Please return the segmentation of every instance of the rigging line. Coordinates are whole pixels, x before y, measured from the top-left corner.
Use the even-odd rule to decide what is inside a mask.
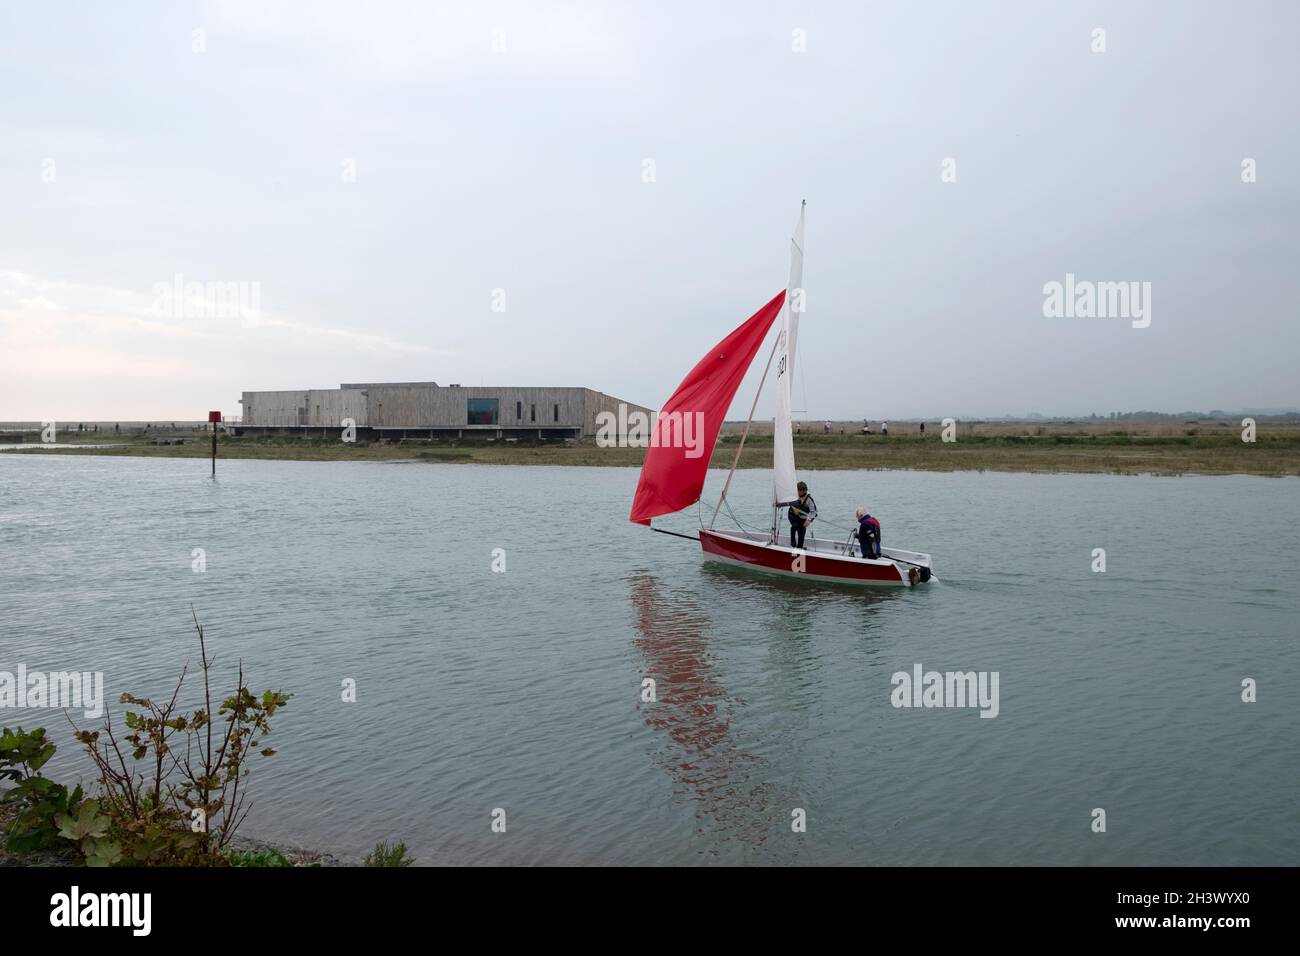
[[[718,504],[711,519],[710,528],[712,528],[720,510],[736,468],[752,421],[756,406],[776,351],[781,342],[784,331],[776,338],[753,401],[749,415],[739,443]]]
[[[832,521],[823,518],[819,513],[816,517],[827,525],[838,530],[847,531],[857,530],[855,528],[845,525],[839,525]]]
[[[729,516],[736,526],[743,531],[759,534],[764,534],[763,530],[756,527],[747,525],[736,516],[730,505],[729,501],[720,500],[720,504],[725,506]],[[697,501],[697,514],[698,514],[700,502]],[[701,528],[703,528],[701,517]]]
[[[735,515],[728,501],[725,506],[733,522],[743,531],[756,531],[756,529],[746,527]],[[701,529],[703,529],[702,516],[699,514],[701,501],[697,501],[697,516]]]
[[[697,499],[697,519],[701,530],[704,530],[701,511],[702,499]],[[737,526],[745,530],[743,527],[731,511],[729,503],[728,502],[727,509],[732,516],[732,520],[736,522]]]
[[[734,523],[744,531],[755,533],[761,533],[759,528],[747,526],[736,517],[731,507],[729,502],[727,502],[726,507],[729,515]]]

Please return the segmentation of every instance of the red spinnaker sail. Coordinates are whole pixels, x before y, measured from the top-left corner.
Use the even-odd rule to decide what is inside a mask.
[[[781,309],[786,294],[784,290],[709,351],[689,373],[659,413],[643,465],[629,520],[648,525],[653,517],[675,512],[699,501],[709,463],[724,417],[755,355]]]

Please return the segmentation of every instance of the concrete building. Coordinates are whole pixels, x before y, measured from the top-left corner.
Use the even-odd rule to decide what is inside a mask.
[[[618,415],[620,403],[629,411],[650,411],[588,388],[466,387],[425,382],[344,384],[336,389],[243,392],[241,421],[231,429],[237,434],[296,434],[314,437],[337,437],[346,419],[354,422],[358,438],[582,438],[595,436],[597,413],[608,411]]]

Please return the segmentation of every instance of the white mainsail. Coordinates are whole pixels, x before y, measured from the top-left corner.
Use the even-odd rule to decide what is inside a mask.
[[[774,505],[779,506],[797,500],[796,479],[791,418],[791,392],[799,316],[804,310],[804,292],[802,285],[805,201],[801,209],[800,217],[792,241],[790,275],[783,315],[782,327],[776,353],[777,372],[774,435]]]

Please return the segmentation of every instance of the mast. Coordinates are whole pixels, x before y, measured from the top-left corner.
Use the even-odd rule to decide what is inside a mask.
[[[800,215],[791,244],[791,264],[781,332],[778,341],[776,395],[773,442],[773,507],[778,508],[797,499],[796,478],[791,416],[791,392],[799,316],[804,308],[804,292],[802,284],[805,201],[801,205]]]
[[[806,199],[801,204],[800,216],[792,241],[790,277],[782,313],[782,327],[768,360],[722,491],[709,525],[712,529],[723,504],[747,437],[759,397],[775,358],[777,361],[777,391],[776,414],[774,419],[773,508],[777,509],[797,499],[791,419],[791,389],[798,317],[803,310],[802,267]]]

